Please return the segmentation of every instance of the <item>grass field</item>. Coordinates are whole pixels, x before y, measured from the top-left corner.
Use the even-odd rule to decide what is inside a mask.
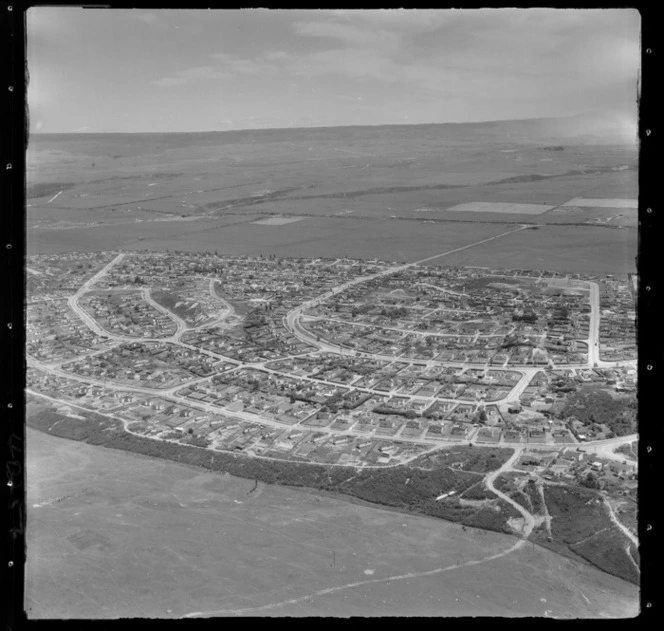
[[[515,538],[476,530],[432,519],[388,511],[300,490],[260,485],[252,494],[253,483],[169,462],[57,438],[28,429],[28,451],[28,557],[25,604],[30,618],[106,618],[134,616],[177,617],[194,612],[218,612],[222,615],[494,615],[584,617],[629,616],[637,612],[637,591],[633,585],[530,544],[499,558],[482,562],[483,558],[512,548]],[[417,574],[447,567],[445,571],[423,576]]]
[[[638,208],[638,204],[636,199],[590,199],[576,198],[564,204],[564,206],[571,206],[596,208],[603,207],[607,208],[634,209]]]
[[[256,225],[281,226],[307,219],[304,217],[290,217],[274,216],[263,219],[258,220],[252,223]]]
[[[537,215],[550,210],[552,206],[537,204],[517,204],[498,202],[469,202],[471,203],[462,204],[446,209],[449,211],[466,212],[496,213],[500,214],[504,213],[513,214]]]

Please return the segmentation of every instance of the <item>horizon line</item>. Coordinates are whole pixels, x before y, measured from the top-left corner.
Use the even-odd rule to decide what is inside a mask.
[[[543,120],[562,120],[597,114],[615,113],[615,110],[591,110],[575,114],[555,116],[543,116],[528,118],[493,119],[472,121],[457,121],[414,123],[357,124],[335,125],[319,125],[288,127],[270,127],[226,129],[218,129],[179,131],[78,131],[56,132],[43,132],[29,129],[29,136],[82,135],[141,135],[190,134],[227,133],[251,131],[253,132],[268,131],[300,130],[305,129],[313,130],[320,129],[366,127],[403,127],[484,124],[512,122],[525,122]],[[638,124],[638,119],[634,122]]]

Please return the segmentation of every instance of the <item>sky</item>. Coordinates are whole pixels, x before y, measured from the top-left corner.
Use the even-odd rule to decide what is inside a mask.
[[[610,109],[629,125],[636,125],[638,77],[640,60],[640,16],[635,9],[576,10],[534,9],[428,10],[131,10],[36,7],[27,11],[30,131],[44,133],[177,132],[271,128],[461,122],[567,116]]]

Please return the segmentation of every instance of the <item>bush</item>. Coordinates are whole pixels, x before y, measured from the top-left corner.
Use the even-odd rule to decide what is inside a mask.
[[[465,491],[462,496],[464,499],[473,500],[496,499],[497,497],[495,494],[484,486],[483,482],[478,482]]]
[[[551,527],[553,538],[565,544],[574,544],[596,533],[600,530],[611,527],[611,523],[600,495],[593,491],[566,486],[545,486],[544,490],[546,503],[550,514],[553,518]]]
[[[580,485],[588,488],[595,489],[599,489],[600,485],[599,481],[593,472],[589,472],[585,478],[580,481]]]
[[[635,584],[639,584],[639,572],[630,558],[624,535],[614,529],[602,531],[579,544],[571,547],[573,551],[594,565],[604,571],[629,581]]]
[[[513,532],[507,523],[507,516],[504,511],[497,511],[490,507],[485,507],[461,521],[463,525],[494,531],[508,533]]]
[[[544,514],[544,507],[542,503],[542,499],[538,488],[535,482],[532,480],[525,485],[524,490],[530,501],[534,514]]]
[[[636,430],[636,398],[632,396],[622,397],[614,397],[604,390],[590,387],[584,387],[567,398],[565,405],[559,414],[563,418],[573,416],[586,425],[596,424],[605,426],[617,436],[628,435]]]

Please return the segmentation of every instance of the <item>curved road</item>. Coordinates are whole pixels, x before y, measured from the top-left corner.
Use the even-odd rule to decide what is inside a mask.
[[[486,476],[485,481],[487,488],[516,509],[524,517],[524,525],[521,534],[522,538],[521,543],[523,543],[530,535],[537,522],[536,518],[522,506],[494,486],[494,482],[498,476],[505,472],[511,471],[514,464],[522,454],[524,447],[520,446],[515,448],[512,456],[498,469],[492,472]]]

